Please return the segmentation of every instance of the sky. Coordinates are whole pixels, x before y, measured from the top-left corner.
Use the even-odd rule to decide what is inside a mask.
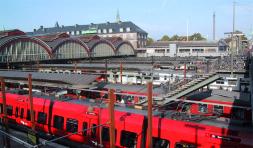
[[[216,15],[216,38],[224,38],[224,32],[228,32],[232,31],[233,13],[233,0],[1,0],[0,19],[0,30],[15,29],[19,29],[26,32],[32,31],[42,25],[45,27],[53,27],[58,20],[60,26],[61,25],[67,26],[68,25],[97,23],[114,22],[116,19],[117,10],[119,10],[121,21],[131,21],[149,33],[149,37],[156,39],[160,39],[163,35],[167,35],[171,36],[175,34],[182,35],[187,35],[187,23],[188,21],[189,34],[197,32],[201,33],[205,37],[211,40],[212,38],[212,18],[214,11]],[[236,6],[235,29],[242,31],[247,35],[251,34],[253,26],[253,0],[236,0]]]

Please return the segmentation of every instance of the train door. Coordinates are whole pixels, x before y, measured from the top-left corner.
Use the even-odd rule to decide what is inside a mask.
[[[92,112],[87,112],[86,115],[85,119],[84,117],[83,127],[84,131],[86,129],[88,130],[83,132],[85,133],[83,135],[88,137],[87,139],[89,140],[88,143],[94,146],[97,146],[99,143],[99,129],[98,125],[99,125],[98,119],[98,115],[96,113]]]
[[[27,109],[27,105],[23,104],[25,103],[20,102],[18,103],[17,104],[15,111],[15,117],[17,113],[18,115],[18,117],[16,119],[17,123],[21,124],[25,126],[28,126],[28,124],[25,118],[25,114]]]

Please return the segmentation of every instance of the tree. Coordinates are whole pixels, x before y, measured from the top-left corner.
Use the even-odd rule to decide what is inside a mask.
[[[203,36],[199,33],[195,33],[189,37],[189,40],[193,41],[197,41],[206,40],[206,38],[202,37]]]
[[[168,35],[165,35],[159,40],[164,41],[169,41],[170,39]]]
[[[148,37],[147,40],[147,46],[151,45],[154,41],[152,38]]]
[[[248,40],[248,39],[244,34],[241,38],[241,40]]]
[[[173,35],[170,40],[173,41],[177,41],[179,38],[179,36],[177,35]]]

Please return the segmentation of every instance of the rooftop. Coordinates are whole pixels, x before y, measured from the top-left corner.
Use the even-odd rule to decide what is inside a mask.
[[[112,32],[109,32],[110,33],[121,33],[122,31],[119,29],[123,28],[123,32],[128,32],[131,33],[132,32],[143,33],[147,34],[148,33],[130,21],[125,21],[127,22],[114,22],[100,23],[96,24],[92,23],[88,25],[78,25],[78,24],[71,26],[63,26],[56,25],[55,27],[51,27],[45,28],[42,26],[41,25],[39,29],[34,29],[34,32],[27,32],[27,34],[32,35],[44,34],[61,32],[80,31],[82,31],[95,30],[95,34],[99,32],[97,32],[100,28],[101,32],[102,33],[103,33],[102,29],[112,29]],[[128,31],[126,29],[126,28],[130,28],[130,30]],[[107,32],[108,33],[108,30]]]

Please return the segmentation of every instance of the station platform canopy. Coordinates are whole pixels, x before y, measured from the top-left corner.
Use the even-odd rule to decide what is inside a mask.
[[[32,73],[32,79],[33,85],[40,86],[52,87],[67,88],[71,88],[75,89],[80,88],[87,88],[94,87],[96,84],[96,80],[100,75],[77,74],[68,74],[48,73],[33,72],[25,71],[10,71],[0,70],[0,77],[6,78],[5,79],[5,81],[8,82],[24,84],[27,84],[28,75]]]

